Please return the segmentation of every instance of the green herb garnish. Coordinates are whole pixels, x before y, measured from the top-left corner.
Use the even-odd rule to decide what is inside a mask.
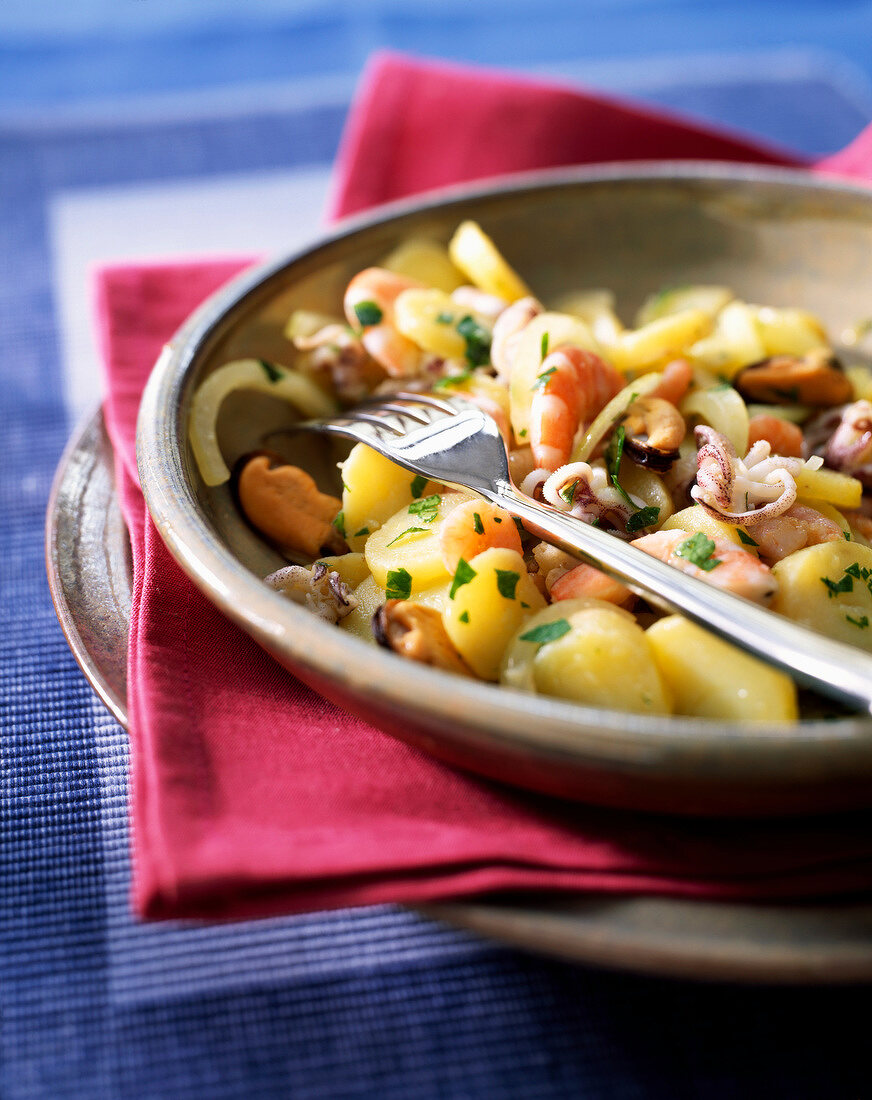
[[[459,617],[459,621],[463,623],[468,624],[470,620],[468,610],[464,610]]]
[[[484,527],[479,512],[473,512],[473,524],[475,533],[480,535],[484,534]]]
[[[532,392],[546,387],[550,378],[557,370],[557,366],[552,366],[539,374],[535,382],[531,387]]]
[[[736,528],[738,537],[743,544],[755,547],[759,545],[757,542],[740,527]]]
[[[367,300],[355,304],[353,308],[356,316],[361,326],[365,327],[377,324],[381,322],[383,318],[383,310],[373,301]]]
[[[268,361],[260,358],[259,364],[265,373],[269,381],[274,384],[284,376],[284,372]]]
[[[517,585],[520,579],[520,574],[514,571],[495,569],[498,590],[502,596],[508,599],[515,599]]]
[[[449,599],[454,599],[458,589],[472,580],[477,574],[475,570],[461,557],[456,568],[449,594]]]
[[[543,360],[547,357],[549,345],[549,334],[547,331],[542,334],[540,345],[541,360]]]
[[[541,645],[558,639],[568,633],[571,629],[569,622],[562,618],[542,624],[519,636],[520,640],[527,641]]]
[[[689,561],[704,571],[711,571],[721,564],[721,560],[712,557],[715,547],[715,543],[701,532],[697,533],[681,543],[674,551],[675,555]]]
[[[466,315],[456,325],[457,332],[464,338],[466,345],[466,358],[471,367],[481,366],[489,362],[491,339],[490,334],[470,315]]]
[[[659,515],[660,508],[657,506],[648,506],[638,510],[628,518],[626,525],[627,532],[632,533],[652,525],[657,522]]]
[[[332,524],[342,538],[346,538],[345,520],[344,511],[339,511],[335,518],[333,519]]]
[[[429,479],[421,475],[416,475],[411,482],[411,491],[413,498],[418,499],[420,498],[423,491],[427,484]]]
[[[402,540],[414,533],[426,533],[428,529],[421,527],[409,527],[385,545],[389,547]]]
[[[388,599],[408,599],[411,593],[412,575],[403,567],[397,570],[388,570],[386,580],[386,594]]]
[[[868,628],[869,624],[868,616],[864,615],[858,619],[846,614],[845,620],[861,629]]]
[[[370,533],[369,527],[365,526],[356,531],[354,537],[359,537],[367,535]]]
[[[442,390],[454,387],[461,387],[473,377],[471,370],[466,370],[461,373],[447,376],[437,379],[432,385],[432,390]]]
[[[827,589],[829,598],[832,598],[837,595],[853,591],[853,582],[854,576],[846,571],[842,578],[838,581],[834,581],[827,577],[821,577],[820,579]]]
[[[435,316],[435,321],[440,324],[453,324],[454,316],[450,311],[441,311]]]
[[[408,513],[419,516],[422,522],[431,523],[437,518],[438,509],[442,498],[437,494],[432,494],[428,496],[414,501],[408,506]]]

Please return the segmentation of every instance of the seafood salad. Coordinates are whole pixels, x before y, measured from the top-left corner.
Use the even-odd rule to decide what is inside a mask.
[[[872,647],[872,371],[837,356],[821,321],[805,309],[748,303],[726,286],[690,285],[656,290],[628,322],[607,289],[584,289],[545,303],[528,287],[478,223],[463,222],[447,245],[428,239],[407,239],[377,265],[355,273],[334,316],[298,308],[286,321],[286,362],[238,359],[209,373],[193,397],[189,436],[205,484],[230,483],[246,522],[288,560],[265,583],[340,628],[410,659],[455,673],[599,707],[730,720],[792,721],[798,717],[797,689],[790,678],[677,615],[662,614],[618,581],[529,534],[513,517],[473,493],[426,480],[357,443],[341,465],[341,496],[322,492],[308,472],[265,447],[227,467],[215,429],[221,403],[235,389],[257,389],[287,400],[304,416],[329,415],[372,395],[403,391],[461,394],[491,415],[503,437],[514,482],[525,494],[584,523],[597,525],[672,566],[846,643]]]

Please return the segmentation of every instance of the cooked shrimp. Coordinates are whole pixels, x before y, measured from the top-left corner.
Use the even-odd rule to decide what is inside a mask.
[[[835,521],[825,516],[815,509],[801,505],[794,505],[782,515],[763,520],[752,528],[753,538],[757,545],[759,554],[769,562],[775,562],[802,548],[832,541],[844,540],[844,531]]]
[[[442,559],[449,572],[454,573],[461,557],[468,562],[475,556],[492,547],[501,547],[523,552],[520,535],[514,522],[508,513],[482,499],[463,502],[451,511],[442,524],[439,534],[439,542]]]
[[[405,290],[423,286],[416,281],[383,268],[371,267],[358,273],[347,286],[344,299],[344,311],[349,324],[356,329],[362,329],[360,339],[369,354],[382,365],[389,375],[396,377],[407,377],[419,373],[424,358],[420,347],[396,330],[394,318],[394,307],[397,297]]]
[[[725,539],[705,540],[705,536],[695,536],[680,530],[661,530],[634,540],[632,544],[672,566],[717,587],[761,604],[769,604],[777,592],[777,581],[768,566],[751,554]],[[683,555],[688,553],[702,562],[702,567]],[[705,554],[710,545],[711,553]],[[688,548],[687,543],[696,543]]]
[[[654,389],[648,395],[666,400],[677,406],[686,393],[693,376],[693,369],[691,363],[685,359],[676,359],[669,362],[664,368],[661,380]]]
[[[575,434],[580,425],[593,419],[625,384],[624,378],[609,364],[592,352],[568,344],[557,348],[545,357],[533,395],[530,414],[530,443],[537,466],[552,471],[567,463],[570,457]]]
[[[579,597],[591,597],[622,606],[634,599],[633,594],[625,585],[592,566],[585,563],[580,563],[557,579],[550,587],[550,595],[552,602]]]
[[[493,329],[491,348],[491,362],[499,377],[507,382],[511,374],[518,342],[524,330],[531,320],[543,311],[544,307],[534,297],[524,297],[507,307],[496,319]]]
[[[749,448],[759,441],[764,440],[770,444],[772,454],[795,457],[802,457],[803,433],[799,426],[783,418],[767,414],[758,414],[751,418],[749,424]]]

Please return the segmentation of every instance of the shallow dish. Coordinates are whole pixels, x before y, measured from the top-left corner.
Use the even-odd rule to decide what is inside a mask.
[[[683,283],[726,283],[747,300],[812,309],[836,334],[866,314],[872,275],[872,193],[787,172],[713,165],[645,167],[581,170],[518,179],[483,190],[461,190],[389,209],[346,226],[303,252],[248,273],[210,299],[173,338],[156,366],[143,401],[137,438],[140,475],[149,509],[169,549],[204,593],[286,667],[325,695],[390,732],[452,763],[525,787],[608,805],[694,814],[777,813],[857,807],[872,803],[872,720],[855,718],[803,722],[797,726],[742,726],[680,718],[661,719],[603,711],[463,680],[405,661],[400,677],[396,658],[326,625],[266,587],[259,579],[282,563],[240,520],[226,486],[207,490],[197,475],[185,434],[192,391],[211,369],[239,355],[281,359],[288,354],[280,331],[293,307],[333,312],[352,273],[377,261],[401,239],[414,234],[447,239],[460,220],[472,217],[495,238],[511,262],[545,300],[577,285],[613,287],[621,312],[632,312],[652,288]],[[264,434],[292,420],[291,409],[268,398],[238,395],[224,412],[218,427],[229,460],[259,445]],[[294,458],[325,480],[337,458],[306,437]]]

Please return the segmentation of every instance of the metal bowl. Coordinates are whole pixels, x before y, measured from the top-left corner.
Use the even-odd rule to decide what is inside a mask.
[[[293,308],[335,313],[348,279],[411,234],[447,239],[465,217],[479,221],[535,290],[546,301],[573,287],[612,287],[625,316],[658,287],[689,283],[727,283],[748,301],[811,309],[836,333],[867,314],[872,277],[872,193],[788,171],[717,165],[611,166],[520,177],[478,189],[455,189],[348,223],[306,250],[247,273],[212,297],[179,331],[162,354],[146,389],[138,426],[139,471],[148,507],[170,551],[204,594],[290,671],[345,708],[448,762],[503,781],[567,798],[620,807],[691,814],[774,814],[855,808],[872,804],[872,721],[858,718],[808,720],[793,726],[655,718],[594,709],[454,677],[398,658],[324,623],[269,589],[260,579],[282,561],[240,521],[227,486],[207,490],[198,476],[185,433],[192,392],[211,369],[239,355],[283,359],[288,355],[281,329]],[[234,395],[222,412],[218,431],[230,462],[294,416],[287,406],[260,395]],[[294,460],[308,466],[323,483],[336,478],[335,456],[318,438],[304,437]]]

